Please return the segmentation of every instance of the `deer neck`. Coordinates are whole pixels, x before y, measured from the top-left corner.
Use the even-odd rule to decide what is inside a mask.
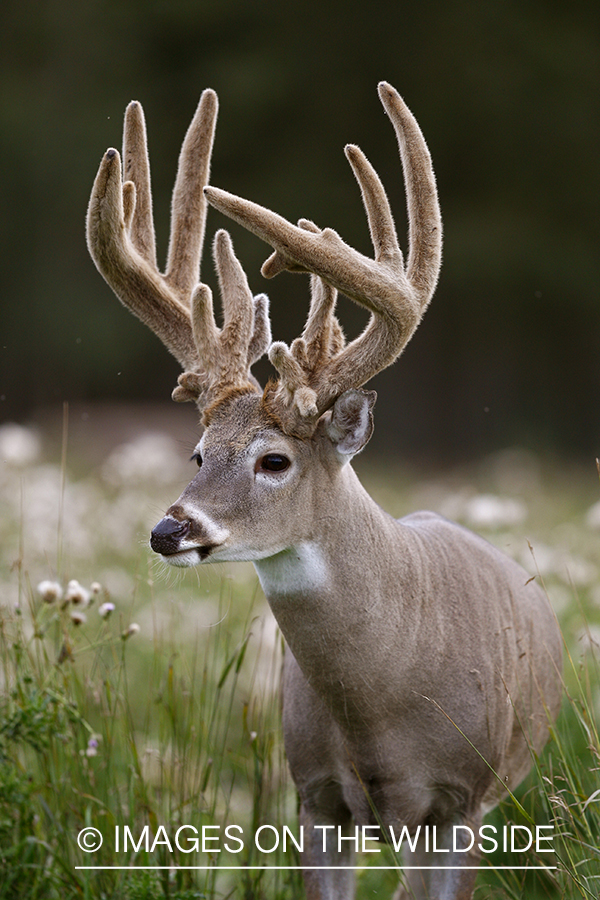
[[[326,486],[319,485],[314,488],[315,501],[313,509],[303,509],[294,515],[300,525],[292,529],[288,547],[274,555],[254,562],[263,589],[274,610],[302,599],[318,603],[333,591],[339,592],[344,585],[348,596],[343,605],[347,614],[353,605],[354,587],[362,582],[366,557],[375,551],[371,543],[381,543],[381,529],[395,528],[398,524],[377,505],[364,489],[350,465],[346,465],[335,480]]]
[[[376,672],[380,662],[373,657],[389,654],[390,605],[382,616],[382,604],[389,589],[390,580],[397,580],[386,549],[393,541],[397,557],[403,529],[371,499],[348,464],[335,491],[324,508],[322,495],[316,512],[304,536],[276,555],[254,562],[263,589],[284,636],[306,678],[330,706],[340,706],[340,714],[346,717],[352,696],[356,697],[358,707],[365,691],[371,693],[375,686],[369,686],[368,671]],[[365,568],[369,568],[369,587],[365,588]],[[401,617],[400,598],[395,616]]]

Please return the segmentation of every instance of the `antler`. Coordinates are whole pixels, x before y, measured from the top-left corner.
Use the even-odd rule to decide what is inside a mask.
[[[311,307],[303,335],[288,348],[284,343],[273,344],[268,355],[281,376],[271,401],[287,431],[309,433],[318,419],[346,389],[358,387],[396,360],[415,330],[435,290],[441,262],[442,224],[430,155],[417,122],[393,87],[383,81],[378,87],[380,99],[393,124],[397,136],[405,181],[409,221],[409,256],[405,267],[387,197],[378,175],[359,148],[350,144],[344,149],[361,189],[375,255],[374,261],[351,248],[331,228],[321,229],[304,219],[295,226],[270,210],[215,188],[204,188],[209,203],[269,243],[276,252],[263,264],[262,273],[269,278],[284,270],[309,272],[314,274]],[[362,334],[346,346],[334,312],[337,289],[371,312],[371,319]]]
[[[185,369],[173,394],[174,400],[195,400],[203,408],[231,389],[259,390],[258,385],[248,369],[265,351],[270,342],[267,299],[263,294],[253,298],[227,232],[221,231],[215,236],[214,252],[223,302],[225,323],[222,330],[216,327],[212,310],[212,294],[206,285],[198,283],[207,209],[203,189],[208,181],[218,106],[217,95],[211,90],[204,91],[182,146],[172,201],[171,228],[167,266],[164,275],[157,269],[146,131],[142,106],[134,100],[125,113],[123,151],[125,183],[121,182],[121,161],[116,149],[106,151],[94,184],[87,215],[87,238],[89,251],[98,269],[123,304],[153,330]]]

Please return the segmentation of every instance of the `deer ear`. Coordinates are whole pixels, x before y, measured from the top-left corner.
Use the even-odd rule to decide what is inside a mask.
[[[331,416],[326,426],[327,435],[335,446],[338,453],[347,461],[353,456],[364,448],[372,435],[374,426],[372,410],[377,396],[376,392],[351,389],[342,394],[333,405]]]

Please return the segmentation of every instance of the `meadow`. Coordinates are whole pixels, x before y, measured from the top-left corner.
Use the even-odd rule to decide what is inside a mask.
[[[36,430],[7,424],[0,428],[0,843],[0,898],[114,898],[118,900],[261,898],[301,898],[296,795],[285,762],[279,718],[278,683],[284,646],[250,565],[215,566],[181,572],[164,567],[148,549],[148,532],[194,473],[184,448],[165,432],[146,432],[112,449],[97,466],[82,465],[64,437],[62,453],[50,451]],[[600,484],[595,460],[576,468],[520,450],[508,450],[463,468],[433,473],[366,457],[356,462],[362,480],[378,502],[396,517],[419,508],[431,508],[476,530],[519,561],[543,585],[560,622],[565,640],[565,700],[561,717],[541,758],[533,757],[532,775],[487,820],[493,825],[553,826],[553,853],[486,854],[477,889],[477,898],[593,898],[600,893],[600,741],[598,736],[600,633]],[[390,897],[401,874],[392,849],[360,855],[357,898]],[[92,850],[99,831],[103,845]]]

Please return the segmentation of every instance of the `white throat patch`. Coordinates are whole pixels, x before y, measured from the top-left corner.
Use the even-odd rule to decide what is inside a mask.
[[[323,590],[327,585],[329,580],[327,566],[320,547],[312,542],[303,542],[297,546],[283,551],[273,556],[253,561],[266,597],[317,592]]]

